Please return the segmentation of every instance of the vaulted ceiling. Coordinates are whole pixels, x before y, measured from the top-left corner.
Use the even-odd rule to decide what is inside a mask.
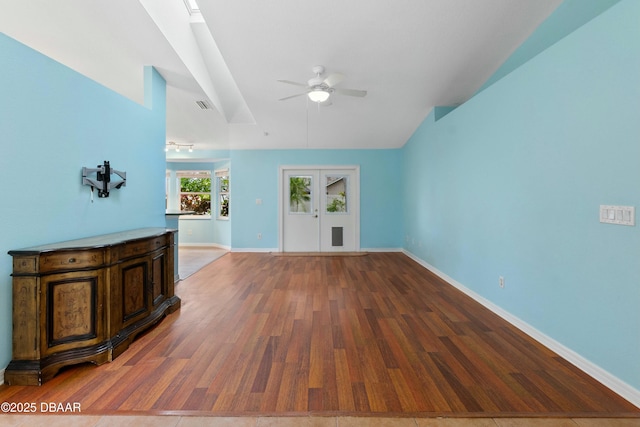
[[[562,1],[549,0],[198,0],[199,12],[190,13],[182,0],[33,0],[3,1],[0,27],[4,33],[137,102],[143,102],[142,68],[153,64],[167,81],[167,141],[194,145],[195,150],[263,148],[393,148],[402,146],[434,107],[460,105],[469,99],[511,54]],[[314,76],[312,67],[323,64],[327,74],[342,73],[346,78],[334,87],[367,90],[366,97],[352,97],[333,92],[327,106],[314,103],[303,96],[279,99],[304,92],[305,88],[277,81],[284,80],[305,83]]]

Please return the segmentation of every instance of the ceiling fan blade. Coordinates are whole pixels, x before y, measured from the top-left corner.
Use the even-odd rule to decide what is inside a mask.
[[[363,97],[367,95],[367,91],[363,90],[349,89],[343,89],[337,88],[333,90],[335,91],[335,92],[343,95],[359,97]]]
[[[293,85],[302,87],[306,87],[308,86],[307,84],[295,82],[287,80],[276,80],[279,82]]]
[[[306,95],[306,91],[305,93],[301,93],[286,97],[279,99],[281,101],[289,99],[300,96]]]
[[[339,73],[332,73],[324,79],[323,83],[327,85],[328,87],[332,87],[341,82],[345,77],[343,74]]]

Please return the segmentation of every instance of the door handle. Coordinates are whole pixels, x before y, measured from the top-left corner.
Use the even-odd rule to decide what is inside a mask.
[[[315,216],[314,214],[314,218],[318,218],[318,217],[317,213]]]

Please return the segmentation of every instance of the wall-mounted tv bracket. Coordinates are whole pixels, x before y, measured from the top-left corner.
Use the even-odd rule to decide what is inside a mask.
[[[93,191],[94,187],[98,189],[98,196],[101,198],[109,197],[109,191],[112,189],[119,189],[124,186],[126,186],[126,172],[119,171],[111,168],[109,162],[105,160],[103,165],[98,165],[97,168],[92,168],[82,167],[82,184],[91,186],[92,194],[92,201],[93,199]],[[111,178],[111,174],[117,174],[122,180],[112,181]],[[96,173],[96,178],[94,179],[87,176],[93,173]]]

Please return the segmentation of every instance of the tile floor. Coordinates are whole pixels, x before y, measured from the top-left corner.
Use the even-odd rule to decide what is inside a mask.
[[[218,258],[224,255],[228,252],[227,250],[213,247],[200,247],[180,246],[178,249],[179,258],[178,267],[180,280],[183,280],[196,272],[206,265],[212,262]]]
[[[470,418],[395,418],[373,417],[227,417],[169,416],[125,416],[115,415],[111,416],[89,415],[27,415],[1,414],[0,423],[3,427],[108,427],[112,426],[125,427],[640,427],[640,418]]]

